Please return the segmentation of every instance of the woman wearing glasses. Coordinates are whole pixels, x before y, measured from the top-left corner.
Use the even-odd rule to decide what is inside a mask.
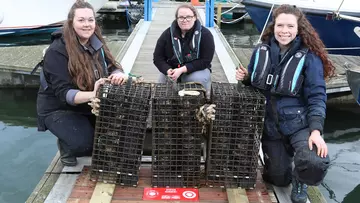
[[[168,78],[176,82],[198,82],[202,84],[209,94],[209,92],[211,85],[211,62],[213,58],[215,47],[213,37],[211,33],[207,28],[203,27],[197,18],[198,16],[196,10],[193,6],[186,4],[178,6],[175,15],[175,19],[172,23],[171,26],[164,31],[158,40],[155,49],[153,59],[155,65],[159,70],[161,72],[159,80],[160,83],[166,83],[166,79]]]

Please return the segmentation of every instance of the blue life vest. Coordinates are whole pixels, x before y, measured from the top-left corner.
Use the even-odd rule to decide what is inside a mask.
[[[253,71],[251,75],[251,84],[255,87],[264,90],[270,90],[272,94],[291,96],[298,96],[298,93],[301,88],[304,79],[303,72],[306,56],[309,48],[304,48],[294,51],[288,51],[282,58],[278,64],[273,64],[270,50],[270,46],[267,44],[261,44],[255,52]]]
[[[179,38],[181,34],[182,33],[177,33],[179,32],[177,26],[178,26],[175,21],[172,24],[170,28],[171,39],[172,39],[173,50],[176,57],[180,66],[184,65],[186,63],[194,60],[199,58],[200,49],[201,33],[202,28],[201,24],[198,19],[197,21],[196,19],[194,26],[193,34],[192,39],[189,45],[191,51],[192,52],[184,56],[182,52],[182,46]]]

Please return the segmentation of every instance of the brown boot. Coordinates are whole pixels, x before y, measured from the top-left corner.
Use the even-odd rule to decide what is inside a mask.
[[[77,161],[76,157],[70,154],[70,152],[65,152],[65,151],[61,145],[59,139],[57,140],[57,144],[60,154],[60,159],[63,165],[66,166],[75,166],[77,165]]]

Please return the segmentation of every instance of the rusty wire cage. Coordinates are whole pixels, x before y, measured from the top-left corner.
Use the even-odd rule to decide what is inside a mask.
[[[212,101],[216,106],[215,120],[212,123],[211,130],[209,135],[207,165],[206,163],[207,185],[211,187],[235,188],[239,187],[246,188],[253,188],[256,182],[258,163],[258,155],[260,142],[263,126],[265,111],[265,99],[261,93],[250,87],[237,88],[237,84],[221,83],[212,83]]]
[[[122,185],[131,186],[137,186],[139,175],[139,170],[141,162],[143,144],[146,132],[146,121],[150,107],[149,103],[151,94],[151,84],[129,84],[124,85],[116,85],[106,84],[102,86],[99,92],[100,105],[99,114],[96,121],[91,171],[90,178],[95,181],[100,181]]]
[[[200,174],[201,148],[202,124],[196,118],[196,109],[205,104],[205,93],[201,92],[198,96],[190,96],[186,95],[181,98],[178,94],[178,90],[185,89],[199,89],[203,87],[198,84],[157,84],[154,88],[154,93],[152,102],[152,132],[153,136],[152,140],[152,187],[199,187],[200,183]]]

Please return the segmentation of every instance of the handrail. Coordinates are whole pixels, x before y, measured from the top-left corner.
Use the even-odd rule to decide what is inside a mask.
[[[338,13],[335,13],[337,19],[344,19],[353,21],[358,22],[360,22],[360,18],[359,17],[355,17],[351,16]]]

